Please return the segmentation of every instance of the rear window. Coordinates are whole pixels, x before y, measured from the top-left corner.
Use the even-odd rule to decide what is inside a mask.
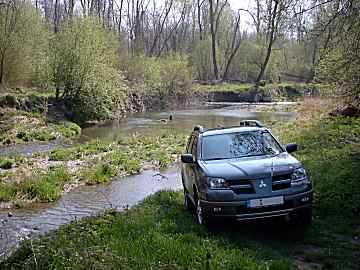
[[[251,131],[253,132],[248,132],[225,134],[206,136],[203,137],[202,144],[202,159],[207,160],[228,159],[254,156],[269,155],[275,155],[284,151],[281,147],[269,132],[265,131]]]

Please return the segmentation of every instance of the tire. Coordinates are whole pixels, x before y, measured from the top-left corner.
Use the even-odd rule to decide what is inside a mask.
[[[203,225],[208,226],[210,225],[210,220],[208,216],[206,214],[203,207],[202,208],[201,203],[197,195],[195,198],[196,205],[196,209],[195,214],[196,220],[199,225]]]
[[[189,211],[193,212],[195,208],[193,203],[190,198],[188,193],[185,189],[184,192],[184,208]]]

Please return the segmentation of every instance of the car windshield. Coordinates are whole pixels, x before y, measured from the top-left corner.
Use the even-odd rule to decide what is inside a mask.
[[[202,146],[202,159],[207,160],[228,159],[254,156],[269,155],[276,155],[284,151],[281,147],[269,132],[265,131],[254,131],[250,132],[246,132],[225,134],[206,136],[203,137]]]

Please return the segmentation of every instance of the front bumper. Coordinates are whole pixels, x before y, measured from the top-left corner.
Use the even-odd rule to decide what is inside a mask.
[[[287,216],[291,214],[295,214],[303,209],[312,207],[313,190],[308,191],[291,195],[284,195],[284,204],[280,205],[260,207],[258,208],[247,208],[247,200],[223,202],[201,200],[200,203],[202,205],[204,213],[205,214],[210,217],[234,218],[238,220],[248,220],[268,218],[284,216]]]

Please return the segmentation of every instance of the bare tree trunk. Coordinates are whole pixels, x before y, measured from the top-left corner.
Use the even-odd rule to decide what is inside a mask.
[[[265,73],[267,65],[269,61],[271,55],[272,49],[273,44],[275,40],[275,33],[277,29],[276,18],[278,15],[278,5],[280,0],[274,0],[275,4],[271,15],[271,19],[269,23],[270,32],[268,40],[268,44],[265,59],[263,63],[261,64],[260,71],[255,82],[258,86]],[[271,10],[271,5],[270,8]]]
[[[219,75],[217,62],[216,51],[216,40],[215,23],[213,3],[213,0],[209,0],[210,10],[210,28],[211,34],[212,52],[212,58],[214,75],[214,79],[217,80],[219,79]]]
[[[155,49],[161,36],[163,32],[165,23],[171,10],[173,4],[173,0],[170,0],[170,4],[169,2],[168,7],[166,10],[162,22],[160,17],[159,19],[159,29],[155,34],[155,35],[150,51],[150,56],[154,55]]]
[[[57,33],[58,31],[58,1],[60,0],[55,0],[54,15],[54,32]]]
[[[202,31],[201,15],[201,7],[204,2],[203,0],[200,4],[200,0],[197,0],[197,15],[198,19],[199,35],[199,39],[202,40],[203,38],[202,34],[203,30]]]
[[[228,76],[228,72],[232,62],[237,52],[240,47],[241,43],[241,37],[239,37],[239,39],[237,43],[236,44],[237,33],[239,32],[240,24],[240,13],[238,13],[238,15],[236,19],[234,30],[231,46],[231,52],[229,58],[225,60],[227,61],[225,69],[223,75],[223,80],[226,80]]]
[[[4,70],[5,58],[5,54],[3,54],[1,55],[0,66],[0,85],[2,85],[4,81]]]

